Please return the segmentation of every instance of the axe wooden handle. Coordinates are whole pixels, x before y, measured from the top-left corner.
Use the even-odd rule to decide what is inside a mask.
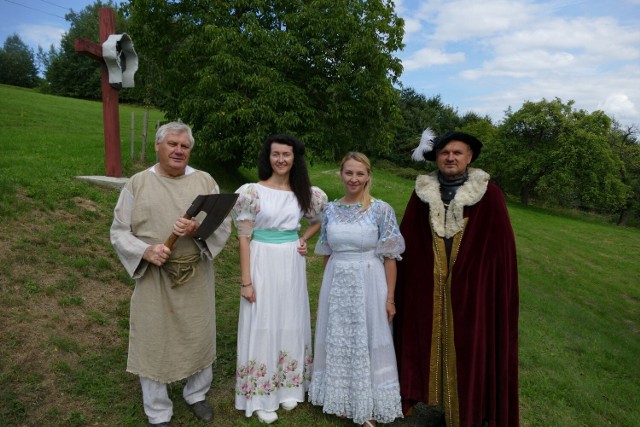
[[[168,238],[165,243],[165,246],[169,248],[169,249],[173,249],[173,245],[174,245],[179,236],[174,233],[172,233]],[[192,216],[188,214],[186,214],[182,217],[188,220],[189,220],[193,217]]]

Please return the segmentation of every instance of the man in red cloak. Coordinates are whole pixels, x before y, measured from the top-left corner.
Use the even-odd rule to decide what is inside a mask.
[[[468,167],[480,154],[482,143],[474,136],[461,132],[450,132],[436,139],[427,128],[413,157],[437,162],[438,171],[417,177],[414,191],[408,203],[400,228],[406,244],[403,260],[399,262],[396,295],[397,313],[394,322],[394,332],[404,412],[408,414],[418,401],[441,408],[447,427],[487,426],[492,427],[517,427],[519,423],[518,390],[518,316],[519,304],[517,262],[515,240],[503,194],[483,170]]]

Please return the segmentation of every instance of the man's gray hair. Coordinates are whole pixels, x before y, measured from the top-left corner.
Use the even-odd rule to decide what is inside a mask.
[[[155,142],[156,145],[161,143],[164,141],[168,134],[176,134],[187,133],[190,143],[190,147],[193,148],[195,141],[193,137],[191,128],[187,125],[179,121],[175,121],[163,125],[159,127],[156,133]]]

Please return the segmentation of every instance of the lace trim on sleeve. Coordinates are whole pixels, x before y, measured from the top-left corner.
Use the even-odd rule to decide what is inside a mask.
[[[320,235],[317,242],[315,249],[315,254],[320,255],[331,255],[332,251],[327,241],[327,232],[328,216],[326,212],[322,217],[322,221]]]
[[[375,254],[388,258],[393,258],[397,260],[402,260],[401,254],[405,251],[405,243],[400,231],[393,208],[385,202],[379,200],[379,208],[376,212],[379,234],[379,239]]]

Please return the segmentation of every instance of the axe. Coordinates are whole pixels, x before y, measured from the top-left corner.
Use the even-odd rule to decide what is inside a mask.
[[[239,195],[235,193],[225,193],[223,194],[214,194],[198,195],[194,200],[189,208],[182,218],[189,219],[195,216],[200,212],[205,212],[206,216],[200,225],[196,232],[196,237],[202,240],[207,238],[219,227],[231,210],[235,203]],[[176,234],[172,233],[165,242],[165,246],[172,249],[178,237]]]

